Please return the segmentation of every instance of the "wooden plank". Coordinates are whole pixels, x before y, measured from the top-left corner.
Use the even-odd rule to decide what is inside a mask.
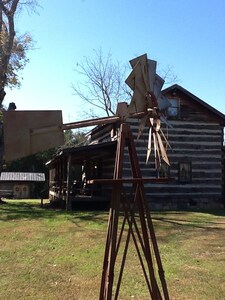
[[[109,184],[113,184],[130,183],[137,183],[144,182],[142,183],[149,182],[159,183],[162,182],[168,182],[173,180],[173,178],[120,178],[118,179],[92,179],[87,181],[88,184],[102,183]]]
[[[81,121],[74,122],[68,123],[63,124],[62,127],[63,130],[73,129],[85,127],[92,126],[94,126],[118,122],[120,119],[120,117],[116,116],[112,116],[114,117],[106,117],[94,119],[89,119]]]

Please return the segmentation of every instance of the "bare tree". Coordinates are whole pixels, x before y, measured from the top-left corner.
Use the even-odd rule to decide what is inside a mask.
[[[82,63],[78,64],[75,70],[82,78],[84,80],[72,85],[74,95],[77,95],[90,107],[89,112],[90,117],[96,117],[100,115],[105,115],[110,116],[115,114],[116,109],[118,101],[126,101],[128,97],[127,89],[124,83],[124,80],[126,71],[126,67],[121,65],[119,62],[113,62],[112,57],[110,53],[105,57],[103,55],[101,50],[94,50],[94,58],[88,58],[86,57]],[[87,109],[86,112],[87,115]]]
[[[113,62],[110,52],[105,58],[101,50],[94,50],[94,58],[85,58],[83,62],[77,64],[77,68],[74,70],[81,76],[83,81],[72,85],[72,87],[74,94],[80,97],[89,107],[89,114],[87,111],[87,107],[85,104],[85,114],[94,117],[115,115],[117,103],[125,101],[130,102],[131,98],[131,94],[129,89],[125,83],[126,76],[130,71],[127,67],[123,66],[118,62]],[[169,85],[173,83],[177,82],[177,76],[173,74],[173,67],[169,65],[165,68],[158,71],[165,80],[165,85]]]
[[[164,85],[167,86],[172,85],[170,84],[178,83],[179,81],[178,76],[174,73],[173,66],[171,65],[167,65],[166,68],[159,68],[159,71],[158,71],[160,75],[165,81]]]
[[[22,35],[17,34],[15,27],[15,21],[14,23],[16,13],[20,12],[24,8],[35,10],[38,4],[36,0],[0,0],[0,104],[1,106],[5,95],[5,91],[4,90],[6,86],[12,87],[20,85],[20,81],[18,76],[18,72],[23,69],[28,61],[26,54],[27,50],[31,47],[32,43],[32,39],[29,33],[26,33]]]

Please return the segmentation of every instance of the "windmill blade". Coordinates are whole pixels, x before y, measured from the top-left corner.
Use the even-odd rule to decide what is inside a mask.
[[[127,78],[125,82],[134,92],[130,105],[130,108],[128,108],[128,113],[140,112],[145,110],[148,108],[152,108],[158,106],[157,99],[158,94],[159,94],[164,81],[161,77],[156,74],[156,68],[157,62],[153,60],[147,59],[147,55],[145,54],[130,61],[130,63],[133,69]],[[155,97],[150,97],[149,92],[153,96],[153,93]]]
[[[135,91],[134,91],[130,105],[128,107],[126,117],[127,117],[131,114],[132,114],[145,111],[147,110],[148,102],[146,97],[141,93],[140,93],[139,89],[135,89]]]
[[[168,140],[163,131],[160,129],[160,132],[164,139],[164,140],[169,148],[170,148],[171,151],[172,149],[172,148],[168,141]]]
[[[144,116],[141,120],[138,130],[137,140],[140,138],[141,134],[143,131],[146,125],[146,122],[149,117],[148,114]]]
[[[154,153],[155,162],[155,166],[157,166],[157,156],[156,145],[156,141],[155,132],[152,133],[153,139]]]
[[[159,147],[161,152],[161,156],[164,161],[167,165],[170,165],[166,152],[165,148],[162,141],[161,137],[157,131],[156,134],[156,135],[158,142]]]
[[[149,73],[148,69],[147,60],[143,63],[140,63],[141,65],[142,74],[144,83],[145,83],[145,91],[146,89],[145,93],[147,94],[149,90],[149,78],[148,71]]]
[[[125,81],[125,83],[134,91],[137,87],[144,95],[147,93],[148,89],[148,71],[147,62],[145,61],[137,61],[137,62],[133,68],[133,69]]]
[[[146,161],[146,165],[148,163],[151,152],[152,137],[152,128],[150,125],[149,132],[148,143],[147,150]]]
[[[142,80],[145,85],[145,95],[149,88],[149,75],[148,70],[149,72],[148,63],[147,54],[144,54],[130,61],[131,67],[132,65],[133,70],[137,68],[137,64],[139,69],[140,68],[139,72],[141,72],[142,76]]]
[[[149,87],[150,91],[154,92],[154,85],[156,73],[156,70],[157,62],[153,60],[148,59],[147,61],[148,63],[148,73],[149,83]]]
[[[156,98],[158,98],[161,92],[161,90],[163,86],[165,81],[157,74],[155,72],[154,83],[153,88],[152,90]]]
[[[140,90],[141,89],[143,84],[142,83],[142,72],[141,67],[139,62],[137,62],[133,69],[125,81],[125,83],[134,91],[137,86]]]
[[[142,54],[144,55],[141,55],[129,61],[132,68],[134,68],[137,63],[140,62],[147,62],[147,54]]]
[[[157,118],[156,121],[156,132],[158,132],[160,130],[161,124],[160,118]]]
[[[167,121],[166,117],[164,115],[160,114],[160,118],[162,122],[166,124],[169,128],[173,128],[172,124],[171,123]]]
[[[155,163],[157,169],[158,169],[161,163],[159,148],[157,139],[156,134],[157,133],[153,132],[153,137],[154,147]]]

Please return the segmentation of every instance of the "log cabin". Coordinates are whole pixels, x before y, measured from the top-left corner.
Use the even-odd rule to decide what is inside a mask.
[[[171,105],[166,112],[167,119],[169,124],[162,124],[163,132],[168,138],[170,145],[167,152],[170,161],[170,165],[162,163],[160,169],[156,171],[153,154],[146,165],[146,152],[148,137],[148,128],[144,129],[142,137],[136,140],[139,122],[136,118],[129,120],[134,138],[143,178],[164,178],[169,180],[158,182],[145,183],[145,190],[150,208],[155,210],[168,209],[218,209],[223,208],[225,203],[224,194],[224,137],[225,115],[220,112],[179,85],[175,84],[163,90],[163,95],[169,99]],[[48,163],[49,169],[49,196],[50,200],[62,199],[68,203],[72,201],[109,201],[112,187],[102,183],[94,184],[88,184],[91,179],[99,178],[112,179],[113,173],[119,124],[107,124],[95,127],[90,133],[88,145],[76,147],[64,148]],[[124,176],[131,177],[129,157],[125,154],[123,169]]]

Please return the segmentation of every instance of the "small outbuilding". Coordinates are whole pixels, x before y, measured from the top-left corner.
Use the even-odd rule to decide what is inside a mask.
[[[39,197],[44,187],[45,178],[45,174],[43,173],[25,172],[1,172],[0,179],[0,197],[12,198],[21,199],[26,199]]]

